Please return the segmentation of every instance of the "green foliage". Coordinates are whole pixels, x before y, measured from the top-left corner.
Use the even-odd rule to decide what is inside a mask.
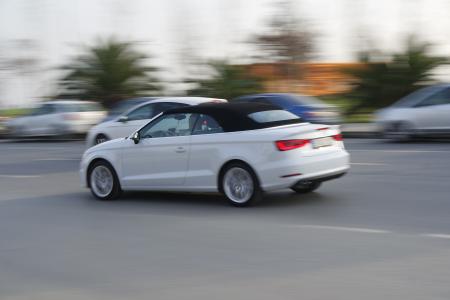
[[[24,115],[30,112],[30,109],[22,108],[13,108],[9,109],[1,109],[0,112],[0,117],[15,117],[19,116]]]
[[[431,44],[418,42],[411,38],[407,42],[404,52],[388,55],[384,55],[385,59],[382,61],[375,61],[379,54],[373,51],[362,53],[360,57],[360,62],[367,63],[367,67],[345,70],[351,75],[357,79],[349,96],[353,99],[354,104],[346,113],[351,114],[364,109],[374,109],[383,107],[391,104],[399,99],[415,90],[433,82],[432,77],[432,70],[442,64],[446,63],[448,60],[442,57],[433,56],[429,54]]]
[[[244,95],[258,93],[263,90],[261,80],[246,73],[242,67],[229,64],[225,62],[213,62],[208,65],[212,71],[212,75],[210,78],[202,80],[189,80],[188,82],[195,84],[196,87],[188,91],[189,95],[201,96],[228,99],[229,100],[236,97]]]
[[[63,91],[60,96],[83,99],[95,100],[100,101],[105,107],[111,107],[115,102],[125,98],[140,95],[152,95],[159,90],[158,81],[151,75],[157,70],[146,64],[148,57],[134,49],[132,44],[109,39],[105,41],[100,41],[95,45],[85,49],[82,54],[73,59],[71,63],[62,67],[63,70],[67,71],[67,75],[60,82]]]

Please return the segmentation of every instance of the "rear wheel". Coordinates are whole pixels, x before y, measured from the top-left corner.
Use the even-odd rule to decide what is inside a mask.
[[[222,173],[220,182],[221,184],[221,190],[228,200],[231,205],[241,207],[252,205],[262,198],[262,192],[258,180],[253,170],[245,164],[236,162],[237,163],[232,163],[226,166]]]
[[[90,169],[88,178],[89,182],[89,186],[93,195],[98,199],[103,200],[112,200],[116,198],[120,195],[121,191],[120,185],[116,174],[113,168],[110,164],[105,161],[97,161]]]
[[[303,182],[299,183],[292,187],[290,188],[297,193],[308,193],[313,191],[317,189],[321,186],[321,182],[310,181],[308,182]]]
[[[390,140],[398,142],[404,142],[410,140],[412,137],[412,129],[411,127],[408,123],[404,122],[397,122],[395,123],[389,124],[384,131],[384,137]]]
[[[96,145],[100,144],[109,140],[109,139],[106,135],[102,134],[98,134],[95,139],[94,144]]]

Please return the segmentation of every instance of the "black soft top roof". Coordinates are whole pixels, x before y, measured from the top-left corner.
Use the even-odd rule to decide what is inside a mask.
[[[219,124],[225,132],[241,131],[273,127],[276,126],[296,123],[300,123],[301,119],[288,120],[266,123],[259,123],[251,119],[248,115],[257,112],[273,110],[281,110],[280,107],[270,104],[238,102],[240,103],[209,103],[172,109],[165,111],[164,114],[191,113],[208,115],[214,118]]]

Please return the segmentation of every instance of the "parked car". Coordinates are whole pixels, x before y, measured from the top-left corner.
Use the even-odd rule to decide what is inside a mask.
[[[385,137],[395,140],[405,140],[417,136],[450,136],[450,84],[444,84],[424,88],[416,91],[406,96],[390,106],[380,110],[375,113],[375,120],[379,129]]]
[[[288,188],[300,193],[307,193],[315,190],[325,181],[337,178],[345,174],[349,168],[349,156],[345,149],[338,126],[328,126],[305,123],[297,116],[274,105],[254,103],[224,103],[182,107],[166,111],[126,138],[115,139],[90,148],[83,155],[79,173],[83,184],[88,187],[97,199],[108,200],[118,197],[123,190],[181,191],[200,192],[222,192],[232,205],[245,206],[253,203],[261,198],[262,192]]]
[[[44,102],[32,110],[30,114],[9,120],[6,124],[7,130],[10,136],[17,138],[26,137],[49,136],[56,136],[65,137],[77,134],[84,134],[94,125],[98,123],[101,119],[105,117],[106,113],[100,105],[96,102],[72,100],[60,100]]]
[[[158,97],[137,97],[139,98],[135,98],[127,99],[123,100],[114,105],[108,113],[108,115],[101,121],[104,122],[109,121],[114,119],[130,109],[139,105],[143,103],[148,102],[151,100],[158,99]]]
[[[322,124],[340,124],[342,120],[338,109],[331,105],[327,104],[316,98],[309,96],[291,94],[275,93],[270,94],[258,94],[239,97],[231,101],[244,102],[254,102],[272,104],[276,105],[300,117],[306,122]]]
[[[173,108],[211,102],[225,102],[227,100],[198,97],[175,97],[171,98],[166,98],[152,99],[134,107],[122,114],[109,121],[101,123],[93,127],[89,132],[87,138],[87,146],[90,147],[94,145],[102,143],[111,139],[127,136],[148,122],[152,118],[165,111]]]

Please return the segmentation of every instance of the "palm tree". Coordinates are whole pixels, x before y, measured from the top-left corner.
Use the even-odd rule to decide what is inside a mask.
[[[71,63],[61,68],[68,73],[62,79],[60,83],[63,90],[60,96],[83,99],[87,99],[100,101],[105,107],[110,107],[116,102],[124,98],[140,95],[151,95],[160,90],[158,82],[152,75],[156,69],[146,64],[148,57],[134,49],[133,45],[127,42],[123,42],[112,39],[104,41],[99,41],[96,45],[86,48],[82,54],[74,58]]]

